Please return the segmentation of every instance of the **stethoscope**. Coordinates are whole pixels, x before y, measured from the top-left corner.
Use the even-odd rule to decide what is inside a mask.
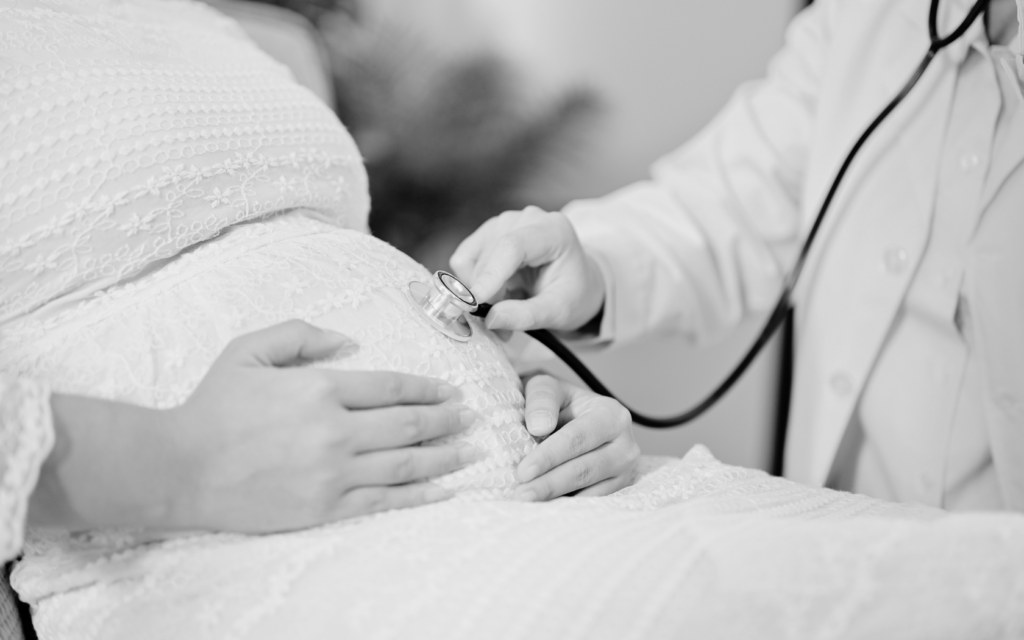
[[[662,418],[646,416],[630,408],[634,423],[653,428],[667,428],[686,424],[702,414],[717,403],[743,375],[783,322],[791,307],[790,298],[806,261],[809,251],[835,195],[853,160],[867,140],[916,85],[938,52],[963,36],[971,25],[986,8],[990,0],[978,0],[958,27],[945,38],[938,37],[937,20],[939,0],[931,0],[929,19],[930,47],[906,84],[869,125],[857,140],[841,165],[822,204],[794,265],[785,282],[782,294],[763,329],[746,354],[727,377],[700,403],[683,413]],[[409,285],[409,296],[428,322],[446,336],[457,341],[468,341],[472,335],[472,328],[464,314],[485,317],[492,306],[487,303],[478,303],[469,288],[451,273],[439,271],[434,274],[431,283],[414,282]],[[549,331],[538,329],[525,332],[543,344],[562,360],[595,392],[611,398],[616,398],[574,354]]]

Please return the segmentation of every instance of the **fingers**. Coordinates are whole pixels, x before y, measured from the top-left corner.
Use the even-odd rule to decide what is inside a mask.
[[[590,486],[579,491],[575,495],[575,497],[597,497],[609,495],[618,491],[632,484],[633,480],[633,472],[631,470],[618,475]]]
[[[580,457],[609,442],[619,435],[619,431],[614,422],[601,416],[584,415],[567,424],[541,443],[529,454],[521,462],[517,472],[520,481],[524,483],[529,482],[576,458]],[[590,483],[576,486],[572,490],[581,488],[604,478],[596,478]]]
[[[240,336],[232,341],[224,351],[225,356],[239,361],[266,366],[286,366],[326,357],[345,345],[352,344],[352,340],[345,335],[316,327],[300,320],[290,320],[263,329]]]
[[[341,519],[394,509],[413,507],[441,501],[450,498],[452,494],[443,488],[426,482],[386,487],[382,486],[356,488],[349,491],[340,500],[334,519]]]
[[[623,457],[622,452],[616,450],[624,447],[618,441],[607,444],[596,450],[562,464],[540,477],[517,488],[514,493],[514,499],[525,501],[545,501],[586,488],[606,480],[623,471],[619,469],[616,460]]]
[[[482,301],[490,301],[523,266],[540,266],[551,262],[571,243],[574,236],[567,238],[561,225],[562,218],[548,213],[537,207],[530,206],[522,211],[510,211],[488,221],[461,243],[449,261],[458,276],[471,287],[476,297]]]
[[[633,440],[629,412],[619,403],[545,376],[538,376],[527,381],[527,414],[536,407],[552,407],[556,397],[560,404],[562,420],[567,416],[574,418],[545,440],[521,462],[516,474],[523,484],[515,491],[515,497],[524,500],[544,500],[592,488],[584,495],[600,495],[617,490],[629,483],[639,457],[639,448]],[[534,405],[530,403],[530,395],[536,396]]]
[[[352,431],[351,447],[353,451],[364,452],[412,446],[424,442],[462,432],[474,423],[478,417],[477,413],[461,405],[445,405],[441,406],[395,407],[348,413],[346,417]]]
[[[493,331],[501,330],[524,331],[539,328],[557,328],[563,323],[558,321],[565,315],[564,302],[557,293],[549,290],[545,290],[540,292],[535,296],[526,300],[504,300],[496,303],[486,317],[485,322],[487,328]]]
[[[545,225],[533,224],[511,230],[499,238],[489,250],[485,250],[480,256],[476,269],[473,290],[480,300],[490,300],[504,287],[505,283],[524,266],[540,266],[552,262],[564,248],[558,235],[551,233]]]
[[[368,409],[398,405],[423,405],[440,403],[452,398],[457,394],[457,390],[448,384],[436,379],[393,372],[377,372],[355,371],[348,372],[323,370],[324,374],[330,377],[337,390],[338,401],[344,406],[351,409]]]
[[[525,396],[526,400],[525,415],[527,429],[534,437],[545,438],[554,432],[559,415],[568,398],[559,380],[547,375],[538,375],[528,379],[525,386]]]
[[[353,459],[350,477],[356,479],[359,486],[382,486],[399,485],[444,475],[462,468],[480,459],[482,453],[467,442],[446,445],[415,447],[378,451],[363,454]]]
[[[449,259],[449,264],[455,275],[471,288],[475,281],[475,268],[481,251],[490,235],[490,227],[494,225],[497,219],[493,217],[464,239],[460,243]],[[474,293],[480,299],[478,295]]]

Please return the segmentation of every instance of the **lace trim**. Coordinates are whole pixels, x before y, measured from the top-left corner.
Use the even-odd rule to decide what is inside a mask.
[[[40,469],[53,446],[54,436],[49,398],[50,390],[47,384],[25,379],[12,379],[0,377],[0,559],[5,562],[17,556],[23,544],[29,499],[36,485]]]

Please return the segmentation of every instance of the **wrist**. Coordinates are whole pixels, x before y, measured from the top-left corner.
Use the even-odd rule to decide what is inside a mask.
[[[122,526],[149,528],[162,528],[168,525],[170,486],[165,462],[171,449],[167,445],[165,412],[130,404],[55,393],[51,399],[56,443],[41,471],[39,483],[32,499],[30,519],[33,525],[56,527],[73,530]]]

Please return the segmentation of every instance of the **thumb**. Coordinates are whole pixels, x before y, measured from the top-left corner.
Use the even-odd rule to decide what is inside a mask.
[[[300,320],[290,320],[239,337],[234,340],[228,351],[248,363],[266,366],[289,366],[329,356],[345,345],[356,345],[353,341],[343,334],[329,330],[319,328]]]
[[[565,248],[564,239],[550,232],[543,225],[535,224],[520,227],[510,231],[501,237],[490,250],[483,253],[478,262],[475,277],[472,283],[472,290],[479,300],[491,300],[522,267],[538,267],[551,263]]]

